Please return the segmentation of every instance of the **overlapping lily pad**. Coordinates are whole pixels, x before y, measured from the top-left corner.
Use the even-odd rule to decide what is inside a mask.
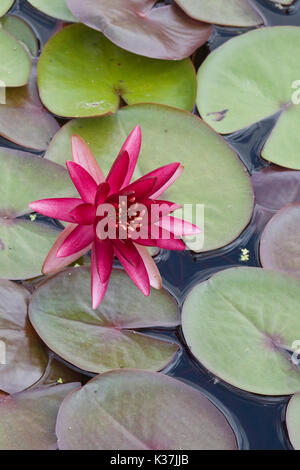
[[[66,4],[66,0],[27,0],[30,4],[39,10],[48,15],[58,19],[70,22],[76,22],[77,20],[73,15]]]
[[[269,166],[260,171],[253,174],[251,179],[253,184],[255,194],[256,204],[267,210],[274,211],[274,212],[280,209],[285,205],[289,203],[300,201],[300,171],[286,170],[282,168],[274,166]]]
[[[300,204],[295,203],[286,206],[274,215],[265,228],[261,238],[260,247],[260,259],[263,267],[289,273],[300,278],[300,246],[299,242],[300,232]]]
[[[222,413],[205,397],[198,391],[179,381],[164,375],[147,371],[127,370],[117,370],[97,377],[80,389],[70,394],[64,401],[59,411],[56,429],[59,449],[64,450],[166,450],[236,450],[236,440],[233,432]]]
[[[36,75],[33,70],[27,86],[16,88],[8,88],[6,91],[6,100],[5,104],[0,104],[0,135],[13,142],[31,149],[40,150],[46,149],[52,137],[59,128],[57,121],[45,110],[40,101],[37,90],[36,81]]]
[[[20,42],[4,29],[0,27],[0,76],[1,92],[4,87],[17,87],[26,85],[29,78],[31,67],[31,60],[27,52]]]
[[[7,31],[11,34],[18,40],[27,47],[32,56],[36,56],[38,52],[38,42],[35,34],[30,26],[23,19],[18,17],[14,15],[7,15],[0,20],[0,23],[6,31]]]
[[[81,24],[75,24],[62,30],[49,40],[42,52],[38,67],[38,82],[40,95],[43,103],[50,111],[61,116],[74,117],[84,117],[101,115],[117,111],[121,99],[130,105],[141,102],[156,102],[166,104],[180,108],[191,110],[195,102],[196,86],[194,66],[188,58],[182,61],[162,61],[141,57],[121,49],[107,39],[104,35]]]
[[[66,169],[59,165],[28,153],[2,148],[0,152],[0,185],[2,189],[0,205],[0,278],[13,279],[25,279],[40,275],[43,262],[48,252],[59,234],[59,230],[49,224],[17,218],[32,211],[27,205],[32,201],[48,197],[64,196],[75,192],[69,178]]]
[[[230,26],[235,26],[248,27],[260,25],[263,21],[259,14],[251,6],[247,0],[175,0],[178,5],[191,17],[197,20],[201,20],[206,22]]]
[[[4,14],[10,9],[14,2],[14,0],[1,0],[0,11],[0,16],[6,15]]]
[[[72,383],[70,384],[60,385],[29,390],[6,397],[0,397],[0,450],[57,450],[57,441],[55,433],[55,427],[58,410],[64,398],[72,391],[80,385],[79,383]]]
[[[205,367],[225,381],[241,389],[256,393],[268,395],[280,395],[291,394],[300,389],[300,371],[291,363],[288,355],[283,348],[292,349],[293,342],[300,338],[300,318],[297,314],[300,300],[300,280],[285,274],[256,268],[242,267],[229,269],[218,273],[209,280],[198,285],[190,292],[183,306],[182,319],[184,336],[191,351]]]
[[[295,86],[295,82],[300,74],[300,62],[295,60],[300,43],[300,27],[268,27],[249,32],[241,36],[232,39],[211,53],[198,71],[198,92],[197,103],[201,116],[217,131],[224,134],[230,133],[246,127],[274,114],[279,113],[278,120],[262,151],[262,157],[270,161],[285,167],[295,169],[300,169],[300,160],[299,151],[300,139],[298,130],[300,123],[300,107],[296,104],[299,87]]]
[[[43,345],[28,321],[27,314],[27,308],[30,296],[28,291],[20,285],[4,280],[0,280],[0,332],[1,350],[0,373],[0,390],[9,393],[13,393],[21,391],[32,385],[40,379],[43,374],[47,364],[47,357]]]
[[[287,408],[286,417],[286,423],[290,440],[295,450],[300,450],[300,435],[299,431],[300,413],[300,393],[296,393],[290,400]]]
[[[172,359],[179,346],[175,344],[148,336],[143,333],[136,331],[137,328],[165,326],[174,327],[179,323],[179,316],[178,307],[174,299],[164,290],[158,291],[152,290],[149,298],[144,297],[122,270],[114,270],[105,298],[97,311],[92,310],[90,290],[90,267],[79,267],[65,270],[43,284],[38,289],[34,294],[30,306],[30,319],[39,335],[50,348],[64,359],[81,369],[97,373],[122,367],[139,368],[154,370],[160,370]]]
[[[86,140],[105,173],[107,174],[126,137],[137,123],[142,127],[142,149],[135,177],[138,177],[160,166],[176,161],[181,162],[185,167],[183,174],[168,191],[165,197],[181,204],[193,204],[193,210],[190,214],[187,208],[184,219],[197,223],[203,228],[203,208],[195,204],[205,204],[205,225],[203,234],[193,240],[187,240],[188,247],[196,251],[205,251],[215,249],[225,245],[235,239],[247,224],[252,213],[253,193],[247,172],[234,153],[221,138],[210,129],[198,118],[185,112],[158,105],[137,105],[123,108],[116,114],[95,119],[75,120],[64,126],[54,138],[47,152],[46,157],[61,164],[71,158],[71,150],[70,139],[72,134],[79,134]],[[200,215],[197,222],[196,214]]]
[[[154,58],[172,60],[180,60],[189,56],[199,47],[207,41],[212,31],[211,26],[201,22],[197,22],[190,18],[179,8],[175,4],[162,6],[158,8],[153,8],[157,0],[85,0],[67,0],[67,4],[75,16],[83,23],[101,32],[110,40],[119,46],[136,54]]]

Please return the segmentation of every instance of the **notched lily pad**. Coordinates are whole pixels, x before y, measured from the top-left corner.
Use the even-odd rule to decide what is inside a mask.
[[[31,326],[28,320],[27,313],[27,308],[30,296],[28,291],[21,286],[10,281],[0,280],[0,384],[0,390],[9,393],[13,393],[21,391],[32,385],[40,379],[44,372],[48,361],[45,350],[40,340]],[[1,430],[0,432],[0,449],[1,447]]]
[[[30,319],[39,335],[48,346],[52,350],[64,359],[81,369],[97,373],[122,367],[139,368],[154,370],[160,370],[172,359],[179,347],[175,344],[148,336],[136,329],[148,327],[173,327],[179,324],[179,313],[177,303],[165,290],[158,291],[152,290],[149,298],[144,297],[122,270],[114,270],[110,282],[107,293],[98,310],[92,311],[90,289],[90,268],[84,266],[66,270],[53,277],[39,287],[34,294],[30,306]]]
[[[299,147],[300,143],[299,129],[300,121],[299,92],[299,85],[296,78],[300,76],[300,62],[294,60],[300,45],[300,28],[287,26],[261,28],[233,38],[211,53],[201,66],[198,73],[198,92],[197,103],[201,116],[218,132],[225,134],[237,131],[278,113],[278,120],[262,150],[262,158],[287,168],[300,169]],[[224,110],[228,110],[222,119],[217,119],[216,114]]]
[[[289,275],[257,268],[244,267],[228,269],[218,273],[208,280],[196,286],[188,295],[183,307],[182,316],[183,331],[187,344],[196,358],[210,371],[225,381],[243,390],[266,395],[284,395],[294,393],[300,389],[300,372],[292,363],[286,349],[291,350],[294,341],[300,338],[300,318],[297,314],[300,300],[300,281]]]
[[[107,39],[104,35],[81,24],[76,24],[65,28],[50,39],[44,48],[38,66],[38,83],[41,100],[48,109],[57,115],[69,117],[78,117],[97,116],[117,111],[121,99],[130,105],[141,102],[157,102],[184,109],[191,110],[195,102],[196,86],[195,72],[192,62],[188,59],[181,61],[162,61],[141,57],[121,49]]]
[[[236,155],[223,139],[210,129],[198,118],[186,112],[159,105],[143,104],[123,108],[114,115],[99,118],[71,121],[62,128],[54,138],[46,154],[47,158],[64,165],[66,160],[71,159],[71,134],[79,134],[85,139],[106,174],[107,174],[126,137],[138,123],[142,129],[142,147],[137,170],[133,178],[139,177],[156,168],[177,161],[181,162],[185,168],[183,174],[163,197],[181,204],[193,205],[186,207],[185,219],[203,228],[202,235],[186,241],[187,246],[194,251],[206,251],[222,247],[236,238],[248,223],[252,213],[253,195],[251,184],[246,170]],[[205,218],[203,227],[203,203]]]
[[[36,8],[46,14],[52,17],[65,21],[72,22],[76,22],[77,20],[73,15],[69,9],[67,5],[66,0],[28,0],[29,3]]]
[[[272,269],[288,273],[300,278],[300,246],[299,242],[300,230],[300,203],[295,203],[284,207],[274,215],[265,228],[260,241],[260,258],[263,268]]]
[[[236,440],[232,430],[222,413],[205,397],[198,391],[187,385],[170,377],[160,374],[142,370],[119,370],[103,374],[95,378],[82,388],[70,394],[64,401],[59,411],[56,429],[58,440],[59,449],[64,450],[179,450],[236,450]]]
[[[299,431],[300,413],[300,393],[296,393],[290,400],[287,408],[286,415],[286,422],[289,438],[291,443],[295,450],[300,450],[300,435]]]
[[[72,391],[80,385],[78,382],[69,384],[46,387],[29,390],[6,397],[0,397],[0,450],[57,450],[57,441],[55,433],[55,427],[58,410],[64,398]]]
[[[1,102],[5,101],[5,87],[17,87],[26,85],[28,81],[31,69],[31,60],[27,52],[20,42],[4,29],[0,27],[0,74],[1,96]]]
[[[102,32],[111,41],[121,47],[134,53],[153,58],[169,60],[180,60],[189,56],[199,47],[207,41],[212,31],[211,25],[195,21],[187,16],[183,11],[174,4],[153,8],[157,0],[85,0],[67,0],[67,4],[76,17],[83,23],[92,28]]]
[[[253,9],[247,0],[175,0],[178,5],[184,10],[187,15],[197,20],[201,20],[206,22],[228,26],[235,26],[246,27],[257,26],[263,23],[262,19],[255,9]]]

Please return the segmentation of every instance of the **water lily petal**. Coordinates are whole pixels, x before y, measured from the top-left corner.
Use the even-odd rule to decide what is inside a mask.
[[[110,192],[110,187],[108,183],[106,182],[102,182],[98,187],[95,199],[95,204],[97,208],[100,204],[104,203],[107,197]]]
[[[109,279],[111,274],[113,264],[114,256],[114,252],[113,245],[111,240],[107,238],[102,240],[96,238],[94,243],[95,247],[96,262],[99,275],[100,279],[102,283],[106,283]]]
[[[105,181],[105,177],[102,170],[99,165],[85,141],[78,135],[72,135],[72,153],[74,162],[82,166],[93,178],[97,184],[99,184]]]
[[[143,261],[149,277],[150,284],[153,288],[157,289],[161,289],[162,287],[162,281],[160,273],[156,264],[152,257],[146,248],[137,244],[135,246],[139,253]]]
[[[179,166],[175,172],[166,183],[156,190],[156,192],[151,195],[152,200],[153,199],[156,199],[168,189],[181,175],[184,169],[183,165]]]
[[[87,225],[78,225],[67,237],[63,242],[59,249],[57,253],[58,258],[72,255],[79,251],[84,249],[91,244],[94,238],[94,231],[93,226]]]
[[[112,166],[106,180],[110,187],[111,194],[118,192],[120,188],[124,186],[124,183],[128,169],[129,165],[129,156],[127,151],[123,151],[123,152],[119,154]]]
[[[139,258],[139,263],[136,265],[134,265],[125,258],[120,251],[115,252],[117,257],[123,266],[128,275],[136,286],[140,289],[142,293],[147,297],[150,293],[150,286],[149,277],[145,266],[143,261],[136,248],[134,247],[136,251]]]
[[[147,178],[145,179],[140,179],[125,187],[120,191],[120,195],[130,195],[130,194],[134,195],[135,198],[138,202],[140,199],[144,199],[148,197],[151,193],[152,195],[153,188],[156,182],[156,178]]]
[[[75,222],[80,225],[90,225],[94,223],[96,212],[95,206],[93,204],[85,203],[84,203],[79,205],[72,210],[70,214]]]
[[[82,200],[78,198],[53,198],[51,199],[44,199],[35,201],[29,204],[29,207],[35,211],[43,215],[61,220],[68,222],[76,222],[70,213],[75,208],[82,203]]]
[[[182,209],[182,206],[173,202],[164,200],[157,200],[153,201],[152,199],[145,199],[147,200],[143,200],[139,201],[139,204],[145,205],[147,207],[149,222],[151,224],[153,224],[163,217],[168,215],[178,209]]]
[[[181,219],[171,216],[164,216],[156,223],[161,227],[168,231],[172,232],[175,235],[180,237],[194,235],[201,233],[202,231],[200,228],[193,224]]]
[[[132,176],[134,172],[140,151],[141,145],[141,141],[142,135],[140,126],[136,126],[132,131],[128,137],[123,145],[120,153],[124,151],[127,151],[129,158],[129,164],[126,176],[124,181],[123,186],[124,187],[130,183]]]
[[[124,240],[116,239],[112,241],[114,248],[115,253],[118,258],[119,254],[131,264],[134,266],[138,266],[141,260],[141,258],[133,242],[129,240]]]
[[[102,283],[98,272],[97,263],[97,259],[95,247],[94,243],[92,248],[91,263],[91,284],[92,306],[93,309],[97,309],[104,297],[108,286],[109,281]]]
[[[49,253],[46,258],[41,271],[45,274],[48,274],[59,271],[75,261],[89,251],[92,245],[87,246],[80,251],[70,256],[63,258],[57,258],[57,253],[59,249],[64,241],[78,226],[77,224],[70,224],[63,230],[52,247]]]
[[[141,181],[145,179],[151,178],[155,178],[156,182],[153,188],[153,194],[156,194],[160,189],[160,188],[164,187],[167,182],[173,177],[176,172],[180,167],[180,163],[176,162],[178,163],[172,163],[156,169],[148,173],[137,180],[136,181],[136,182]],[[151,195],[151,198],[154,199],[153,195]]]
[[[159,247],[163,249],[179,251],[183,251],[186,250],[186,247],[183,241],[179,239],[174,238],[170,238],[168,239],[161,239],[157,240],[157,247]]]
[[[72,161],[67,161],[66,163],[71,178],[80,195],[85,202],[93,204],[94,202],[98,187],[97,184],[90,174],[80,165]]]

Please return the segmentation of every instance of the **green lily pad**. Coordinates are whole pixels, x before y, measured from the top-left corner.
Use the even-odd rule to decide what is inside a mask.
[[[57,450],[57,441],[55,433],[55,427],[58,410],[64,398],[72,391],[81,384],[76,383],[67,384],[34,389],[15,394],[8,397],[0,397],[0,450]]]
[[[260,247],[260,258],[263,268],[272,269],[279,271],[286,272],[300,278],[300,246],[299,242],[300,226],[300,204],[295,203],[284,207],[274,215],[265,228],[261,238]]]
[[[5,87],[17,87],[26,85],[29,78],[31,67],[31,60],[27,52],[17,39],[15,39],[12,35],[2,28],[0,28],[0,80],[1,88]],[[1,95],[1,97],[1,103],[3,100]]]
[[[0,185],[2,192],[0,202],[0,218],[13,218],[33,211],[28,207],[30,202],[40,199],[54,197],[63,197],[72,193],[73,197],[76,194],[66,169],[59,165],[29,153],[5,148],[0,148],[0,165],[1,169],[0,176]]]
[[[64,450],[173,450],[236,450],[236,440],[233,432],[225,418],[217,408],[205,397],[198,391],[187,385],[170,377],[161,374],[140,370],[118,370],[96,377],[83,387],[70,394],[64,401],[59,411],[56,429],[59,449]]]
[[[178,348],[175,344],[148,336],[134,330],[137,328],[165,326],[174,327],[180,323],[178,307],[174,299],[164,290],[158,291],[152,290],[149,298],[144,297],[142,293],[135,287],[124,271],[114,269],[110,282],[107,293],[98,310],[92,310],[90,288],[90,268],[83,266],[63,271],[40,286],[33,295],[30,305],[30,319],[39,335],[50,349],[69,362],[81,369],[97,373],[122,367],[139,368],[154,370],[160,370],[172,359]]]
[[[184,109],[191,110],[195,102],[196,86],[195,72],[192,62],[188,59],[181,61],[163,61],[141,57],[121,49],[109,41],[104,35],[81,24],[75,24],[63,29],[50,39],[44,48],[38,66],[38,83],[41,100],[50,111],[60,116],[73,117],[80,117],[97,116],[117,111],[121,99],[130,105],[141,102],[157,102]]]
[[[9,9],[10,9],[14,2],[14,0],[1,0],[0,11],[0,16],[2,16],[6,14]]]
[[[0,23],[5,30],[11,34],[24,45],[27,47],[32,56],[36,56],[38,52],[38,42],[35,34],[31,27],[21,18],[14,15],[7,15],[0,20]]]
[[[298,314],[300,298],[300,281],[289,275],[257,268],[241,267],[226,270],[218,273],[209,280],[198,285],[189,293],[183,307],[182,316],[183,331],[187,344],[196,358],[210,371],[225,381],[243,390],[266,395],[282,395],[294,393],[300,389],[300,372],[291,362],[283,347],[291,349],[294,341],[300,338],[300,318]]]
[[[0,278],[15,280],[29,279],[41,275],[41,269],[44,261],[53,244],[59,235],[60,231],[56,228],[40,222],[33,222],[22,219],[10,219],[0,218]]]
[[[29,3],[36,8],[49,16],[65,21],[72,22],[76,22],[77,20],[73,15],[66,4],[66,0],[28,0]]]
[[[293,446],[295,450],[300,450],[300,436],[299,432],[300,412],[300,393],[296,393],[290,400],[287,408],[286,415],[286,423],[288,431],[290,441]]]
[[[28,321],[27,312],[27,307],[30,296],[28,291],[20,285],[4,280],[0,280],[0,382],[0,390],[9,393],[13,393],[21,391],[31,386],[40,379],[44,372],[48,361],[43,345]]]
[[[34,70],[33,70],[27,86],[15,88],[10,88],[6,89],[6,100],[5,104],[0,104],[0,135],[13,142],[31,149],[40,150],[45,150],[53,136],[60,127],[54,117],[47,112],[41,103],[38,95],[36,83],[36,75]]]
[[[264,22],[257,12],[252,8],[247,0],[175,0],[177,4],[181,7],[186,14],[195,19],[204,21],[209,23],[213,23],[222,25],[248,27],[260,25]]]
[[[298,104],[299,87],[296,82],[300,74],[300,62],[295,60],[300,43],[300,28],[283,26],[281,27],[268,27],[249,32],[241,36],[233,38],[211,53],[200,68],[198,74],[198,91],[197,104],[202,118],[218,132],[225,134],[242,129],[275,114],[280,113],[277,122],[271,134],[262,150],[262,158],[287,168],[300,169],[300,160],[299,151],[300,139],[298,130],[300,123],[300,109]]]
[[[134,176],[138,177],[160,166],[176,161],[181,162],[185,168],[183,174],[166,193],[165,198],[181,204],[194,204],[192,213],[185,212],[184,218],[199,225],[204,230],[201,236],[186,240],[188,246],[195,251],[205,251],[222,247],[236,238],[248,223],[252,212],[253,196],[252,189],[247,172],[235,154],[224,141],[198,118],[186,112],[159,105],[142,104],[123,108],[116,114],[99,118],[70,121],[54,138],[47,152],[46,157],[61,164],[71,158],[71,134],[80,134],[86,141],[106,174],[107,174],[125,139],[135,125],[139,124],[142,129],[142,148],[137,170]],[[205,228],[202,221],[203,208],[195,204],[205,204]]]
[[[92,28],[102,32],[111,41],[121,47],[134,53],[153,58],[169,60],[180,60],[190,56],[193,52],[207,41],[212,31],[211,25],[193,20],[174,4],[170,5],[164,5],[159,8],[154,8],[156,0],[103,0],[88,0],[84,2],[80,0],[67,0],[67,4],[76,17],[83,23]]]

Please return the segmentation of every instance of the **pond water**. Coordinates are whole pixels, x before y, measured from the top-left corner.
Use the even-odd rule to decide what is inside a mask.
[[[264,397],[241,391],[223,382],[210,373],[193,358],[185,344],[180,326],[176,331],[152,330],[148,333],[155,336],[170,336],[181,344],[181,350],[175,359],[164,372],[182,380],[199,389],[215,403],[225,414],[237,435],[240,449],[291,449],[284,422],[285,408],[289,397]],[[260,266],[258,251],[260,236],[264,224],[259,216],[259,210],[255,208],[252,221],[236,241],[224,248],[203,254],[164,252],[158,256],[159,268],[162,274],[165,285],[176,298],[181,307],[187,294],[195,284],[210,277],[214,273],[232,266]],[[242,132],[238,132],[226,137],[227,142],[235,149],[251,174],[262,169],[268,164],[260,158],[260,151],[274,124],[275,117],[254,125]],[[42,47],[59,23],[37,11],[24,1],[18,0],[13,9],[13,13],[25,19],[34,28]],[[280,9],[266,0],[252,1],[264,16],[268,25],[300,25],[300,1],[296,1],[292,7]],[[209,52],[227,40],[245,30],[237,28],[215,27],[212,39],[195,54],[195,65],[197,69]],[[249,261],[241,261],[242,248],[249,250]],[[20,148],[2,139],[0,139],[0,145],[15,148]],[[85,373],[83,381],[89,379]],[[59,120],[62,125],[67,120]]]

